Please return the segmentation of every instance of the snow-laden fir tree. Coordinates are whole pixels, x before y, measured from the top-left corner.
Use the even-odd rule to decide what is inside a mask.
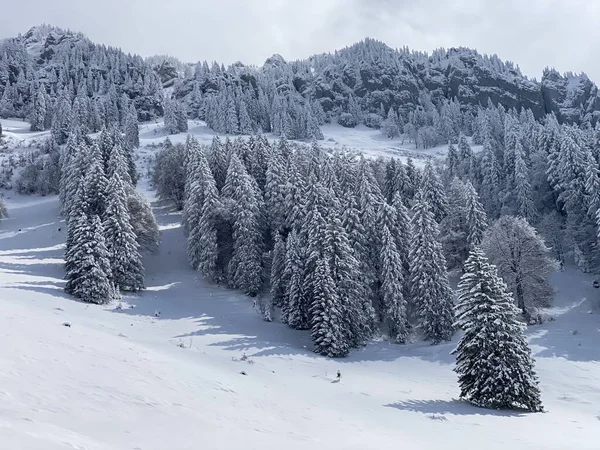
[[[341,302],[331,275],[328,262],[326,256],[321,256],[318,260],[314,271],[313,282],[314,282],[310,309],[311,323],[311,335],[314,345],[314,351],[319,354],[330,357],[343,357],[348,354],[349,348],[346,334]]]
[[[261,215],[259,193],[255,188],[252,180],[238,156],[234,153],[231,157],[223,192],[223,196],[233,201],[233,253],[228,265],[229,282],[231,286],[253,296],[258,293],[262,285],[262,263],[263,239],[261,224]]]
[[[464,183],[458,178],[454,176],[448,189],[448,195],[449,199],[447,207],[447,212],[440,225],[441,232],[439,238],[442,244],[449,269],[461,268],[469,253],[467,216],[466,201],[466,191]]]
[[[2,219],[8,217],[8,214],[6,206],[3,198],[1,196],[0,198],[0,219]]]
[[[279,232],[275,236],[275,242],[272,254],[272,259],[270,277],[270,293],[273,305],[281,308],[286,302],[285,296],[286,292],[285,267],[286,249],[285,242]]]
[[[138,123],[137,112],[132,104],[126,118],[125,127],[125,139],[126,143],[129,148],[135,148],[139,147],[140,143],[139,138],[139,125]]]
[[[66,255],[67,281],[65,288],[66,292],[88,303],[103,304],[108,303],[117,297],[117,293],[111,279],[112,274],[110,264],[109,255],[103,234],[103,227],[99,217],[95,214],[89,217],[84,210],[79,210],[69,222],[69,227],[72,227],[73,244]]]
[[[438,223],[443,219],[447,212],[447,196],[437,171],[434,168],[430,160],[428,160],[423,171],[420,189],[433,214],[435,219]]]
[[[127,207],[127,194],[125,186],[118,171],[114,171],[110,179],[107,190],[105,217],[103,225],[106,247],[108,251],[113,283],[122,291],[138,291],[144,288],[144,272],[138,243],[131,223],[131,219]]]
[[[534,412],[543,411],[537,377],[534,371],[534,362],[524,334],[524,325],[517,319],[518,311],[504,283],[497,274],[495,266],[491,265],[480,248],[474,247],[470,254],[458,287],[459,293],[458,303],[456,307],[457,325],[465,332],[453,353],[457,358],[455,370],[459,377],[461,397],[477,406],[496,409],[522,409]]]
[[[267,216],[272,232],[276,233],[283,230],[286,218],[286,205],[285,201],[287,186],[286,166],[284,158],[278,146],[274,146],[269,157],[266,174],[265,195],[265,203]]]
[[[380,294],[383,305],[384,319],[390,339],[400,343],[405,343],[408,335],[407,307],[403,292],[404,290],[404,278],[402,260],[397,248],[394,240],[386,225],[384,225],[382,234],[383,240],[382,244],[380,277],[381,281]]]
[[[293,229],[288,236],[286,244],[286,259],[284,275],[287,282],[287,287],[285,297],[286,301],[282,308],[282,320],[291,327],[297,329],[307,329],[309,326],[309,311],[310,305],[305,292],[305,285],[304,281],[305,273],[305,259],[306,249],[300,235],[301,234]]]
[[[466,221],[468,234],[467,239],[469,246],[471,247],[480,245],[483,238],[484,233],[487,228],[487,215],[480,201],[477,192],[469,180],[465,184],[466,212]]]
[[[423,193],[419,191],[416,196],[411,223],[411,244],[409,253],[411,297],[418,319],[418,325],[427,340],[431,340],[434,344],[451,339],[454,331],[453,322],[453,294],[449,284],[445,259],[443,255],[441,246],[437,240],[438,230],[432,211]]]
[[[370,299],[367,294],[368,287],[361,278],[360,265],[354,254],[347,232],[336,212],[331,211],[328,217],[324,235],[325,241],[323,245],[324,254],[328,259],[332,277],[341,306],[344,319],[344,332],[349,346],[354,347],[362,345],[372,336],[376,329],[375,312]]]
[[[85,193],[88,197],[89,211],[89,215],[96,215],[103,218],[106,206],[106,194],[108,182],[105,172],[103,158],[98,144],[95,141],[91,146],[89,164],[84,178],[86,185]]]
[[[205,278],[215,281],[219,279],[222,268],[218,266],[219,253],[217,232],[218,224],[218,216],[221,205],[219,193],[216,184],[209,167],[206,158],[200,158],[198,169],[199,180],[193,184],[194,191],[197,195],[191,207],[195,209],[190,214],[190,230],[188,238],[188,253],[190,264],[202,274]]]

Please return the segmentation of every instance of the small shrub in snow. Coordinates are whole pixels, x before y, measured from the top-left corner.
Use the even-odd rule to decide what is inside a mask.
[[[357,123],[356,120],[352,114],[348,113],[343,113],[339,116],[338,120],[338,124],[342,125],[344,127],[348,128],[352,128],[356,127]]]

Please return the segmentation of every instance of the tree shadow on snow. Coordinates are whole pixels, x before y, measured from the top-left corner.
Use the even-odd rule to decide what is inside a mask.
[[[485,415],[509,417],[523,417],[527,414],[522,411],[486,409],[475,406],[467,402],[453,399],[454,400],[410,400],[384,405],[386,407],[400,410],[420,413],[430,415],[431,420],[444,420],[446,419],[435,415],[451,415],[472,416]]]

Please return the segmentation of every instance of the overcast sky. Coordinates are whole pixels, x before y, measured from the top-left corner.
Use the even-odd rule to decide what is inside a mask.
[[[585,72],[594,80],[600,83],[600,26],[600,0],[415,0],[52,0],[5,0],[0,9],[0,37],[10,37],[27,31],[31,26],[46,23],[82,32],[95,42],[121,47],[125,51],[148,56],[155,54],[170,54],[185,61],[214,60],[228,64],[239,60],[245,63],[260,64],[272,54],[279,53],[286,59],[304,58],[314,53],[329,51],[349,45],[367,36],[379,39],[394,47],[408,46],[412,49],[428,51],[439,47],[466,46],[474,48],[483,53],[497,53],[502,59],[516,62],[526,75],[540,79],[544,67],[551,66],[561,71]]]

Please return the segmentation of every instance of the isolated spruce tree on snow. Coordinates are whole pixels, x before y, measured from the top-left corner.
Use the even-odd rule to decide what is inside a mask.
[[[343,314],[338,293],[336,291],[336,287],[332,278],[326,257],[321,257],[317,262],[314,274],[314,283],[310,310],[311,320],[311,336],[315,347],[314,351],[319,354],[330,357],[343,357],[347,355],[349,351],[348,343],[344,331],[344,325]]]
[[[457,358],[455,371],[459,376],[459,382],[462,398],[480,407],[499,409],[523,409],[534,412],[543,411],[537,377],[534,371],[534,362],[524,334],[524,325],[517,320],[518,311],[504,283],[497,274],[495,266],[489,264],[481,249],[474,247],[465,265],[465,273],[458,284],[459,298],[456,308],[457,324],[465,333],[453,352]]]
[[[108,251],[105,244],[102,224],[98,215],[92,215],[91,220],[85,212],[81,211],[75,215],[72,225],[74,229],[73,234],[73,245],[66,265],[71,268],[66,272],[67,280],[65,291],[88,303],[105,304],[116,298],[116,291],[111,279],[111,271]]]
[[[107,202],[103,226],[106,245],[108,251],[113,283],[122,291],[137,291],[144,288],[144,273],[137,239],[130,221],[130,217],[127,207],[127,199],[126,188],[118,172],[114,172],[109,182],[107,193]]]
[[[445,259],[443,255],[442,248],[437,239],[438,230],[433,214],[422,192],[418,192],[415,201],[411,223],[411,242],[409,258],[411,264],[410,271],[411,299],[414,304],[418,318],[418,324],[426,339],[431,340],[434,344],[451,339],[454,330],[453,325],[453,294],[449,284]]]

